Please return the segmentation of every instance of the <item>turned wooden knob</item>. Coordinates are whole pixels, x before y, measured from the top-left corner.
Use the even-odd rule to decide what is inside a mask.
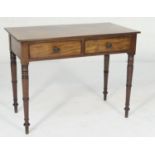
[[[112,43],[108,42],[107,44],[106,42],[106,48],[111,49],[112,47]]]
[[[60,52],[60,48],[56,47],[53,47],[53,53],[59,53]]]

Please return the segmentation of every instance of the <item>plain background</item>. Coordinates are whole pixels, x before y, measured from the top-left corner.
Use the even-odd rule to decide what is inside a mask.
[[[30,65],[30,121],[31,125],[30,130],[30,136],[73,136],[78,137],[85,136],[89,137],[116,136],[155,136],[154,102],[155,100],[154,95],[155,75],[152,71],[154,70],[154,62],[155,56],[154,52],[155,46],[153,40],[155,33],[153,29],[155,26],[155,18],[0,18],[0,40],[1,44],[0,49],[0,60],[1,66],[0,81],[3,81],[1,85],[3,89],[0,99],[1,108],[0,111],[0,118],[2,123],[0,124],[1,136],[24,136],[23,117],[23,112],[21,88],[20,64],[18,64],[19,104],[19,114],[13,114],[10,73],[8,43],[8,36],[2,27],[22,26],[26,26],[62,24],[91,23],[111,22],[141,31],[143,34],[138,35],[136,59],[132,93],[130,117],[127,119],[124,118],[125,88],[126,80],[126,65],[127,55],[112,55],[111,58],[108,101],[104,103],[102,94],[103,84],[103,56],[71,59],[53,61],[35,62]]]

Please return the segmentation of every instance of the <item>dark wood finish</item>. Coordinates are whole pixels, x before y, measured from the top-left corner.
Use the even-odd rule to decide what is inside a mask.
[[[109,62],[110,56],[109,55],[105,55],[104,58],[104,93],[103,91],[104,96],[104,100],[107,100],[107,96],[108,92],[107,90],[108,86],[108,82],[109,68]]]
[[[29,132],[29,125],[30,127],[29,118],[29,82],[28,67],[28,63],[27,65],[25,64],[23,65],[22,66],[22,77],[23,93],[23,98],[24,112],[24,116],[25,124],[24,122],[25,129],[25,133],[28,134]]]
[[[134,55],[129,54],[128,57],[127,73],[127,77],[126,92],[126,98],[125,109],[124,107],[125,111],[125,117],[127,118],[128,117],[128,113],[130,109],[129,107],[130,101],[131,90],[132,82],[133,70],[134,56]]]
[[[22,77],[23,93],[25,128],[26,134],[30,133],[29,132],[29,89],[28,68],[29,62],[33,61],[53,59],[59,59],[66,58],[79,57],[99,55],[105,55],[104,70],[104,101],[107,97],[108,80],[109,62],[110,54],[127,53],[129,56],[128,65],[127,86],[126,97],[125,116],[128,116],[130,96],[131,89],[132,75],[133,56],[136,50],[136,44],[137,34],[140,32],[110,23],[102,23],[100,24],[86,24],[72,25],[50,26],[26,27],[10,28],[6,28],[6,30],[10,36],[10,41],[11,61],[12,75],[13,79],[16,79],[16,75],[15,54],[21,60],[22,70]],[[14,82],[13,87],[13,93],[16,92],[16,85]],[[14,93],[14,99],[18,94]]]
[[[47,40],[64,38],[68,38],[70,39],[74,37],[78,37],[97,36],[111,35],[128,34],[132,34],[139,33],[139,31],[134,30],[120,26],[115,24],[109,23],[99,23],[95,24],[84,24],[66,25],[62,25],[44,26],[24,27],[10,28],[6,28],[6,32],[7,31],[19,41],[28,41]]]
[[[11,37],[9,34],[9,43],[10,57],[11,72],[12,85],[13,99],[14,112],[17,113],[18,111],[18,105],[17,90],[17,69],[16,56],[13,52],[12,50],[11,41]]]
[[[10,41],[11,47],[10,45],[11,51],[12,51],[16,54],[15,55],[19,57],[20,59],[21,57],[21,51],[22,47],[21,49],[21,43],[15,39],[13,38],[15,37],[10,36]]]
[[[11,71],[12,83],[13,97],[13,104],[15,113],[19,112],[18,111],[18,107],[17,94],[17,70],[16,59],[16,55],[11,51],[10,50],[10,54],[11,66]]]

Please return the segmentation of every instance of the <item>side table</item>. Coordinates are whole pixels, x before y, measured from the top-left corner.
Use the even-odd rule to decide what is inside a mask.
[[[20,59],[22,71],[23,100],[24,106],[25,131],[27,135],[29,132],[29,77],[29,73],[28,69],[29,63],[33,61],[53,59],[80,57],[99,55],[104,55],[104,100],[108,99],[107,98],[108,78],[109,66],[110,54],[122,54],[126,53],[128,55],[127,76],[126,94],[125,111],[125,117],[128,117],[130,99],[131,89],[133,70],[134,57],[136,50],[136,46],[137,34],[141,32],[134,30],[117,25],[110,23],[100,23],[98,24],[86,24],[68,25],[46,26],[23,27],[9,28],[4,29],[9,33],[10,53],[11,64],[12,82],[14,105],[15,112],[19,111],[18,110],[17,91],[17,73],[16,56]]]

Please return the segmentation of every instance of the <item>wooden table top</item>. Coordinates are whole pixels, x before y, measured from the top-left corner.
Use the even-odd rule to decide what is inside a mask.
[[[5,28],[5,30],[17,40],[20,41],[27,41],[46,40],[62,38],[84,37],[89,36],[98,36],[109,35],[122,34],[141,33],[138,31],[134,30],[124,27],[115,24],[109,23],[98,23],[96,24],[84,24],[66,25],[60,25],[46,26],[42,26],[24,27],[13,27]]]

